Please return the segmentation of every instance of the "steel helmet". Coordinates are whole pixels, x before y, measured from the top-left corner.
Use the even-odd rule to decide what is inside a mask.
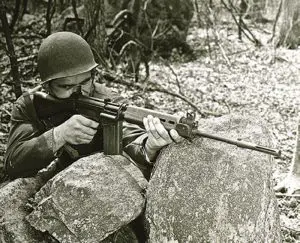
[[[82,37],[74,33],[70,32],[57,32],[47,37],[42,43],[39,50],[38,55],[38,69],[42,82],[46,82],[55,79],[65,77],[72,76],[86,72],[91,70],[97,66],[98,64],[95,62],[93,54],[89,45]]]

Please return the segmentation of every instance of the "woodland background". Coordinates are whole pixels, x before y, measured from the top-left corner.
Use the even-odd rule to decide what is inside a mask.
[[[101,64],[97,73],[100,82],[105,82],[135,104],[167,112],[171,114],[195,110],[199,118],[204,118],[234,113],[261,117],[266,121],[275,138],[276,146],[282,150],[283,156],[274,160],[274,185],[285,177],[291,163],[296,143],[296,136],[299,113],[300,94],[299,77],[300,71],[299,30],[300,2],[289,0],[200,0],[186,1],[172,0],[158,1],[142,0],[106,1],[100,0],[86,1],[56,0],[8,1],[0,0],[1,29],[0,38],[0,120],[0,164],[2,164],[9,130],[9,122],[13,103],[20,94],[37,85],[39,81],[36,66],[37,52],[42,39],[53,32],[64,29],[71,30],[84,36],[92,46],[97,60]],[[279,205],[282,231],[284,242],[300,242],[300,198],[296,196],[282,196],[277,197]],[[142,17],[151,3],[159,7],[152,9],[153,18]],[[114,49],[110,43],[120,36],[119,28],[125,33],[121,42],[114,42]],[[144,21],[149,28],[148,32],[135,21]],[[184,9],[186,12],[178,17],[178,9]],[[161,42],[154,42],[165,36]],[[114,6],[113,11],[107,6]]]

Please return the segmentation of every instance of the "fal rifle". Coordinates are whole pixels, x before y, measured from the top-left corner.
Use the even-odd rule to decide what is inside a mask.
[[[220,141],[240,147],[257,151],[275,156],[280,157],[281,152],[278,150],[258,145],[253,143],[240,140],[235,140],[212,134],[211,134],[198,130],[198,124],[193,113],[189,113],[185,116],[181,117],[135,106],[115,103],[108,99],[100,99],[92,97],[89,97],[78,94],[65,99],[58,99],[50,95],[43,92],[36,92],[34,95],[34,103],[38,117],[42,120],[48,120],[54,126],[59,125],[75,114],[80,114],[99,123],[103,128],[103,143],[104,153],[112,155],[117,154],[122,154],[122,134],[123,122],[125,121],[129,123],[136,124],[143,127],[143,118],[151,115],[158,118],[164,127],[168,130],[175,129],[179,135],[185,138],[190,139],[196,136],[203,137]]]

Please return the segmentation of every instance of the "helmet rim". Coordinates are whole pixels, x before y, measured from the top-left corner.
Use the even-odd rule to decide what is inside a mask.
[[[63,31],[61,32],[57,32],[50,35],[43,41],[40,47],[38,54],[38,69],[42,83],[45,83],[55,79],[74,76],[82,73],[90,71],[99,65],[94,61],[94,56],[90,46],[81,36],[76,34],[72,32]]]
[[[100,64],[95,63],[94,65],[87,69],[84,69],[84,70],[80,72],[70,73],[69,75],[65,74],[59,74],[51,76],[50,76],[46,79],[41,79],[42,83],[40,84],[44,84],[55,80],[61,78],[65,78],[75,76],[79,74],[80,74],[91,71],[99,65]]]

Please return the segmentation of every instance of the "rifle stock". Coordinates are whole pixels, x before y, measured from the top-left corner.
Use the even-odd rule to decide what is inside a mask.
[[[195,136],[203,137],[216,140],[237,146],[243,148],[249,149],[279,157],[282,153],[278,150],[265,147],[241,140],[235,140],[203,132],[198,130],[198,124],[195,120],[195,113],[187,113],[187,117],[180,117],[135,106],[126,106],[128,105],[114,103],[109,100],[83,96],[84,95],[78,95],[65,99],[57,99],[42,92],[36,92],[34,95],[34,104],[40,119],[49,119],[52,117],[59,117],[59,114],[64,113],[70,114],[66,117],[76,114],[80,114],[98,122],[103,126],[104,146],[104,154],[122,154],[122,125],[124,121],[144,127],[143,126],[143,118],[149,115],[159,118],[162,124],[168,131],[174,129],[183,137],[189,139]],[[56,126],[65,121],[62,118],[53,122],[53,126]]]

